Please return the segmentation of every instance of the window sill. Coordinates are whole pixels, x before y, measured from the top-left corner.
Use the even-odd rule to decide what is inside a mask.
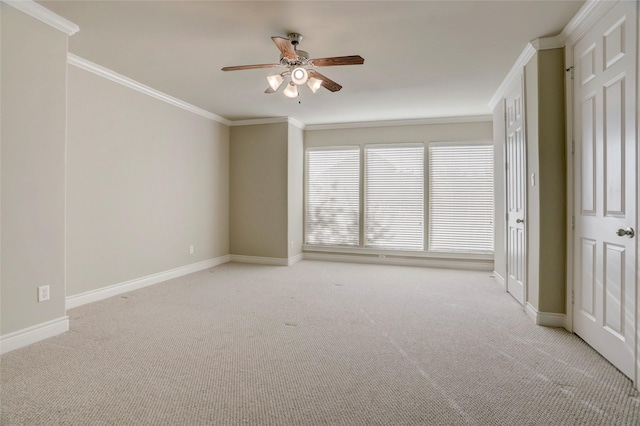
[[[377,249],[356,248],[328,246],[303,245],[304,259],[317,260],[326,260],[365,263],[387,264],[462,269],[471,269],[492,271],[494,266],[494,253],[450,253],[415,251],[383,250]]]

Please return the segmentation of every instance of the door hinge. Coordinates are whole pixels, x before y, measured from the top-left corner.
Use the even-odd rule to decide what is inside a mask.
[[[575,216],[572,216],[571,219],[571,229],[574,230],[575,228]]]
[[[572,289],[571,296],[571,304],[574,304],[575,300],[575,294],[573,290]]]
[[[571,153],[574,154],[575,152],[575,141],[572,140],[571,145]]]
[[[565,69],[567,70],[565,71],[570,72],[570,77],[573,81],[574,77],[574,66],[571,66]]]

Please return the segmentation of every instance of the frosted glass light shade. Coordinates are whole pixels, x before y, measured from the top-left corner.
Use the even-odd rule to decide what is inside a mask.
[[[272,75],[267,77],[268,83],[272,90],[276,91],[280,86],[283,83],[284,79],[281,75],[277,74],[276,75]]]
[[[299,67],[294,69],[291,73],[291,81],[297,85],[301,85],[306,83],[308,79],[308,74],[307,70],[301,67]]]
[[[319,88],[321,87],[322,81],[322,80],[313,77],[309,79],[307,83],[308,87],[312,90],[313,93],[316,93]]]
[[[294,98],[298,96],[298,90],[296,85],[292,82],[285,88],[284,92],[284,95],[290,98]]]

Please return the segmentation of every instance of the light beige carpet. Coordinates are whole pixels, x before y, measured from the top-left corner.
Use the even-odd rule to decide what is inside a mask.
[[[464,425],[640,425],[640,399],[631,382],[581,340],[563,330],[535,326],[511,297],[500,290],[489,273],[305,261],[290,267],[229,264],[71,310],[71,331],[62,335],[9,353],[1,357],[2,425]]]

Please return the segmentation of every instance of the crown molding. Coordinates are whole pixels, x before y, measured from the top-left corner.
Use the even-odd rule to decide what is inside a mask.
[[[552,36],[550,37],[538,38],[531,41],[530,43],[536,51],[545,50],[555,49],[564,47],[564,43],[561,42],[558,36]]]
[[[232,121],[230,125],[231,127],[239,126],[258,125],[284,123],[288,123],[303,130],[325,130],[338,129],[361,128],[382,127],[443,124],[483,122],[488,122],[492,121],[492,116],[488,115],[480,116],[450,117],[397,120],[357,122],[315,124],[307,125],[292,117],[280,117]]]
[[[241,120],[230,121],[230,126],[234,127],[237,126],[262,125],[269,124],[285,123],[289,123],[290,118],[292,121],[293,119],[289,117],[274,117],[270,118],[253,119]]]
[[[446,117],[434,118],[409,119],[401,120],[372,121],[360,122],[334,123],[305,125],[305,130],[327,130],[340,129],[363,128],[383,127],[406,126],[432,125],[437,124],[450,124],[465,123],[488,122],[492,121],[492,115],[483,115],[479,116]]]
[[[217,122],[227,125],[231,125],[230,121],[222,117],[159,91],[94,63],[68,52],[67,63],[85,70],[142,93],[177,107]]]
[[[516,78],[521,74],[523,68],[537,51],[564,47],[569,44],[573,44],[583,37],[590,28],[615,5],[616,1],[602,0],[587,0],[577,13],[573,17],[561,32],[556,36],[534,39],[526,46],[497,90],[489,102],[489,107],[492,111],[504,96],[508,88],[514,83]]]
[[[296,127],[302,130],[306,128],[305,124],[296,119],[292,117],[273,117],[271,118],[252,119],[242,120],[237,120],[229,122],[231,127],[240,126],[259,125],[272,124],[283,123],[287,123]]]
[[[557,37],[565,45],[574,43],[581,39],[591,27],[617,3],[616,1],[600,0],[587,0],[580,9],[569,22]]]
[[[505,95],[506,92],[521,75],[524,68],[528,62],[535,54],[537,52],[532,43],[527,43],[527,44],[498,88],[488,103],[489,108],[493,111],[497,105]]]
[[[288,123],[303,130],[322,130],[379,127],[406,126],[445,124],[483,122],[488,122],[492,121],[492,116],[488,115],[480,116],[450,117],[397,120],[377,121],[337,123],[330,123],[306,125],[293,117],[279,117],[255,119],[231,121],[230,127],[240,126],[273,124],[282,123]]]
[[[296,119],[292,117],[288,117],[288,122],[295,127],[296,127],[302,130],[305,130],[306,126],[305,124]]]
[[[79,26],[58,15],[32,0],[1,0],[2,2],[19,10],[26,14],[47,24],[54,28],[59,30],[70,36],[79,31]]]

